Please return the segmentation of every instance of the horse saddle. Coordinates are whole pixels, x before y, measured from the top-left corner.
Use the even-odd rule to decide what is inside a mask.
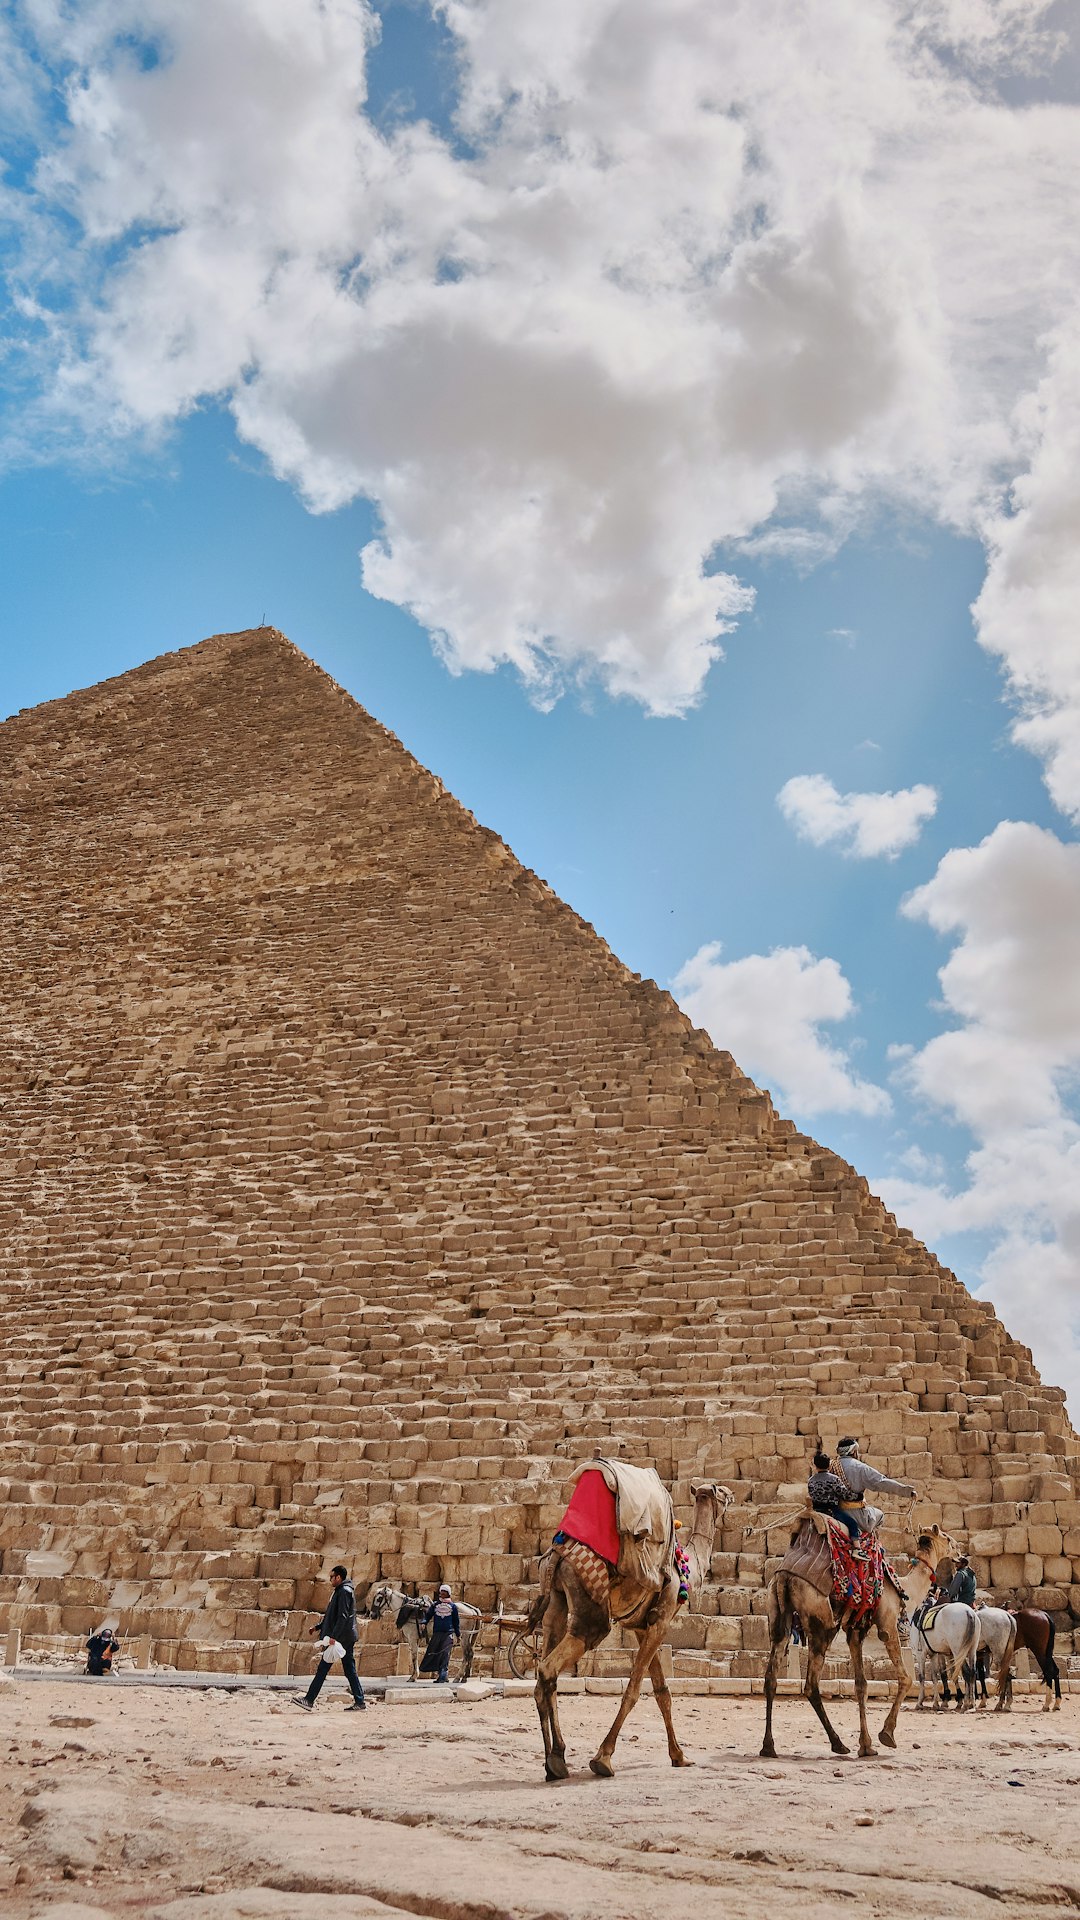
[[[912,1624],[925,1637],[936,1622],[938,1616],[947,1602],[943,1601],[932,1602],[924,1602],[915,1612],[912,1619]]]

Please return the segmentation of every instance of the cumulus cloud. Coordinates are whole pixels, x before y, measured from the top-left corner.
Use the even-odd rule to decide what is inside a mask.
[[[1077,640],[1077,610],[1080,605],[1080,331],[1059,335],[1050,354],[1050,371],[1018,415],[1034,443],[1028,470],[1013,483],[1008,508],[987,521],[986,531],[990,560],[986,581],[974,608],[981,644],[1001,657],[1020,713],[1013,735],[1043,758],[1049,791],[1062,811],[1080,822],[1080,647]]]
[[[1080,1064],[1080,848],[1032,824],[1004,822],[977,847],[950,851],[931,880],[907,898],[904,911],[955,941],[940,975],[943,1005],[956,1023],[924,1046],[901,1056],[898,1077],[920,1101],[969,1129],[975,1143],[966,1163],[966,1182],[957,1191],[925,1172],[881,1183],[889,1203],[927,1239],[973,1230],[993,1237],[983,1277],[1008,1325],[1031,1346],[1047,1378],[1069,1389],[1074,1406],[1080,1405],[1080,1117],[1076,1105]]]
[[[782,948],[728,962],[720,960],[721,944],[709,943],[688,960],[673,981],[673,990],[687,1014],[708,1031],[717,1045],[732,1052],[745,1070],[761,1083],[770,1086],[783,1106],[807,1116],[825,1111],[881,1114],[891,1104],[884,1090],[854,1073],[847,1052],[824,1037],[822,1028],[848,1019],[855,1009],[850,986],[834,958],[817,958],[804,947]]]
[[[847,855],[863,858],[882,856],[891,859],[918,840],[923,824],[935,814],[938,795],[928,784],[892,792],[868,792],[841,794],[824,774],[797,775],[788,780],[777,795],[777,804],[800,838],[820,847],[835,842]]]
[[[1001,482],[1016,481],[1031,540],[1060,551],[1055,472],[1077,351],[1066,320],[1077,294],[1078,114],[1062,104],[1014,111],[998,87],[1053,60],[1052,11],[1040,0],[825,0],[806,10],[775,0],[537,0],[443,0],[436,10],[458,49],[460,91],[452,138],[416,122],[380,132],[366,112],[367,57],[380,26],[367,0],[87,0],[78,8],[27,0],[14,7],[22,56],[65,103],[64,121],[41,124],[39,164],[17,212],[26,252],[16,314],[43,374],[37,437],[75,417],[91,437],[160,430],[211,394],[231,405],[239,430],[317,511],[365,494],[378,505],[382,532],[363,557],[366,584],[417,614],[454,670],[513,663],[541,700],[584,673],[664,714],[687,709],[751,596],[737,577],[739,549],[815,557],[834,549],[867,503],[888,494],[989,539],[996,569],[983,610],[987,637],[1034,700],[1025,736],[1064,777],[1075,720],[1056,593],[1054,639],[1011,583],[1026,535],[1001,520]]]

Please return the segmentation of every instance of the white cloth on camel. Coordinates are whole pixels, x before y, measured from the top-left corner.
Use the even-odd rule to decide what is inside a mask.
[[[619,1572],[625,1574],[631,1573],[656,1589],[661,1585],[664,1570],[673,1563],[675,1534],[674,1513],[671,1495],[653,1468],[634,1466],[597,1455],[574,1471],[574,1483],[586,1472],[599,1470],[616,1499],[616,1525],[621,1541]]]

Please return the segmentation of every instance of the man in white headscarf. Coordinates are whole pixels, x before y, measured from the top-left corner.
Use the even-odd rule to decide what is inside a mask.
[[[867,1491],[914,1497],[916,1490],[912,1485],[893,1480],[861,1460],[858,1439],[848,1436],[839,1441],[836,1451],[836,1470],[848,1490],[848,1497],[839,1503],[842,1511],[853,1518],[859,1531],[877,1534],[884,1516],[882,1509],[866,1504],[864,1496]]]

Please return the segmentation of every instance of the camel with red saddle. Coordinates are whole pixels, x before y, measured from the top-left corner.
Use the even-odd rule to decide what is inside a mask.
[[[626,1627],[636,1635],[638,1647],[616,1717],[589,1765],[595,1775],[613,1777],[612,1757],[621,1728],[636,1703],[647,1674],[664,1722],[671,1765],[689,1765],[673,1729],[670,1694],[659,1655],[677,1610],[703,1582],[709,1570],[717,1525],[735,1495],[714,1481],[693,1481],[694,1517],[689,1534],[677,1552],[672,1497],[652,1469],[628,1468],[625,1463],[596,1459],[580,1471],[573,1496],[551,1549],[541,1560],[541,1592],[529,1615],[529,1628],[543,1627],[535,1697],[544,1743],[546,1778],[553,1781],[565,1778],[568,1772],[557,1707],[557,1677],[606,1639],[614,1626]]]

